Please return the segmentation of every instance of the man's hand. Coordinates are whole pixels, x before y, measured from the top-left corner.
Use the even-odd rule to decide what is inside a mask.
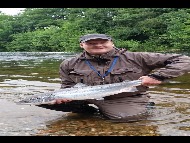
[[[148,76],[143,76],[138,79],[144,80],[142,82],[143,87],[144,86],[149,86],[154,85],[158,85],[162,83],[162,81],[159,81]]]
[[[56,99],[56,101],[52,103],[50,103],[50,105],[59,104],[72,101],[73,100],[61,99]]]

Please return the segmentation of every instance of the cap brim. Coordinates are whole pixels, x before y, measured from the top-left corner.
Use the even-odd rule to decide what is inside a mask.
[[[108,40],[112,40],[108,38],[97,37],[93,37],[95,38],[90,38],[80,41],[82,42],[86,42],[90,40],[101,39]]]

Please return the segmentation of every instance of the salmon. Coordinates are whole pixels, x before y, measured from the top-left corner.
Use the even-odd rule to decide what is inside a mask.
[[[129,80],[118,83],[108,84],[92,86],[89,86],[85,84],[81,83],[76,84],[74,87],[70,88],[61,89],[38,94],[37,95],[33,95],[24,99],[19,101],[18,104],[33,104],[35,105],[52,103],[53,102],[57,99],[77,100],[100,99],[104,97],[113,95],[118,94],[124,92],[133,92],[138,91],[136,87],[136,86],[140,86],[142,82],[142,80],[137,80],[131,81],[127,81]]]

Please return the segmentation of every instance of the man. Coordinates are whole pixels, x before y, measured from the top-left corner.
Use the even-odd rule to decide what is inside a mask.
[[[39,105],[42,107],[61,111],[78,113],[91,111],[93,108],[87,104],[93,104],[97,106],[101,114],[108,118],[112,120],[119,121],[135,121],[139,120],[146,119],[146,108],[149,101],[149,97],[146,91],[148,90],[148,86],[161,84],[165,79],[169,79],[173,78],[178,77],[190,71],[190,58],[186,56],[182,55],[174,55],[154,53],[142,52],[130,52],[126,50],[122,49],[116,48],[110,36],[102,34],[89,34],[83,36],[79,38],[80,46],[84,51],[75,57],[64,61],[61,63],[60,68],[61,88],[69,88],[75,85],[80,82],[91,86],[112,83],[116,83],[121,82],[125,80],[136,80],[141,79],[143,80],[142,85],[137,87],[138,91],[136,92],[123,93],[106,97],[102,100],[98,100],[74,101],[63,99],[56,100],[56,102],[52,105]],[[113,62],[117,56],[118,58],[113,66]],[[112,65],[113,67],[110,73],[108,71]]]

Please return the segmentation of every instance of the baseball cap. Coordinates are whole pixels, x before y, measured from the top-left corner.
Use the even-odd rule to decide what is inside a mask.
[[[109,35],[101,34],[88,34],[83,36],[82,35],[79,39],[79,42],[82,43],[83,43],[90,40],[95,39],[101,39],[112,40],[110,36]]]

